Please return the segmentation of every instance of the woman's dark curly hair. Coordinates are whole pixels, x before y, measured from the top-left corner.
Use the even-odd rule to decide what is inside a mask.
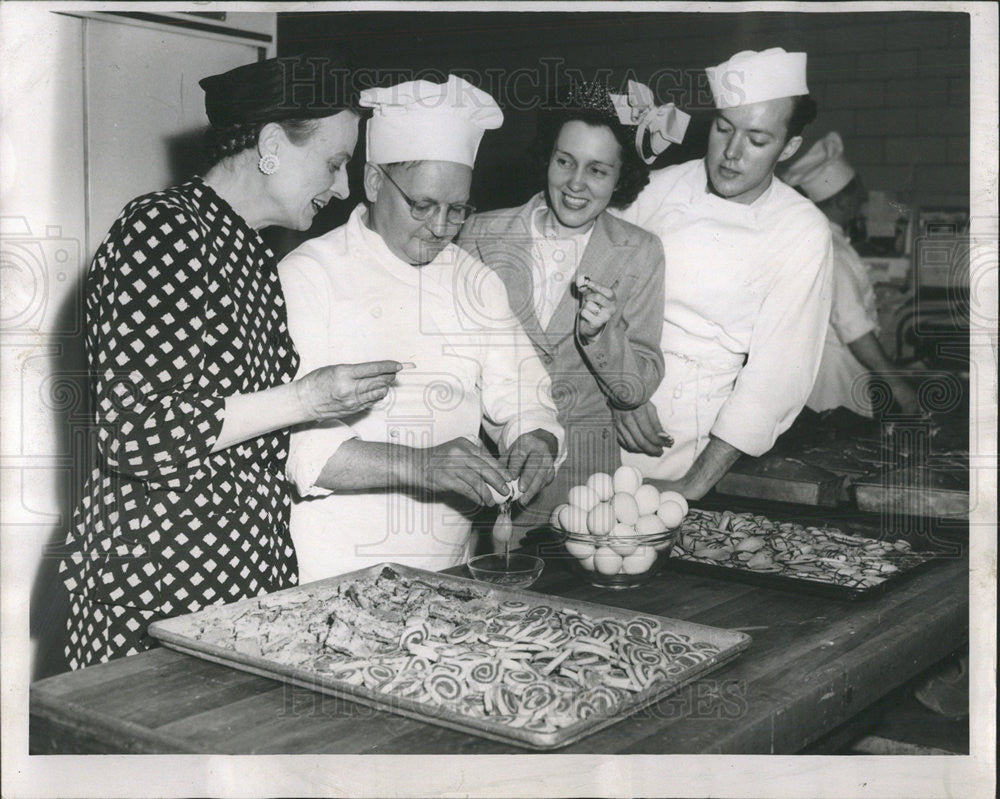
[[[206,159],[211,166],[226,158],[257,146],[259,135],[266,122],[251,122],[249,123],[240,123],[220,128],[210,127],[206,133],[205,148]],[[293,144],[300,145],[307,141],[320,123],[321,119],[290,119],[277,122],[283,129],[288,138]]]
[[[635,145],[635,127],[623,125],[619,120],[607,95],[606,88],[593,84],[582,84],[586,88],[581,92],[579,85],[564,88],[554,103],[539,109],[536,135],[530,149],[530,159],[540,175],[540,182],[545,186],[548,166],[558,136],[565,124],[572,121],[581,121],[593,127],[605,127],[612,133],[619,144],[622,164],[617,184],[611,196],[609,206],[616,209],[626,208],[634,202],[640,192],[649,182],[649,167],[638,155]]]

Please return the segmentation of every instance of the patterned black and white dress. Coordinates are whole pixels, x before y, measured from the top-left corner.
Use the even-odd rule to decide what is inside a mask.
[[[150,648],[145,629],[150,621],[287,587],[297,581],[297,566],[288,528],[290,497],[283,477],[289,433],[281,430],[211,453],[222,426],[226,396],[269,388],[292,380],[299,362],[289,335],[275,258],[256,232],[202,180],[195,179],[177,187],[137,198],[124,209],[98,250],[87,278],[87,352],[97,429],[98,465],[88,480],[75,512],[60,573],[71,595],[66,654],[73,669]]]

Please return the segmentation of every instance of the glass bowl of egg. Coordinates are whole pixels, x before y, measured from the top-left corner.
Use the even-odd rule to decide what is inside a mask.
[[[641,474],[635,467],[622,465],[614,474],[594,473],[585,483],[571,488],[566,502],[554,509],[550,523],[561,535],[573,571],[593,585],[601,588],[626,589],[639,587],[656,575],[669,558],[677,533],[688,510],[687,502],[679,493],[659,490],[651,484],[643,483]]]

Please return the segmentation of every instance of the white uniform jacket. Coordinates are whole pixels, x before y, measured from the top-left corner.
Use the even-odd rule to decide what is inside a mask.
[[[765,453],[800,412],[813,386],[830,312],[832,258],[829,228],[826,218],[812,203],[776,178],[758,199],[747,205],[720,198],[709,191],[705,162],[699,159],[656,172],[637,200],[619,215],[661,237],[665,252],[665,290],[662,344],[666,374],[652,401],[665,428],[676,440],[660,459],[623,452],[623,462],[637,465],[646,477],[665,479],[682,478],[707,444],[710,433],[753,457]]]
[[[369,410],[346,419],[293,431],[286,471],[301,497],[291,508],[291,532],[299,562],[302,583],[389,560],[435,570],[462,563],[469,553],[471,522],[463,513],[447,505],[389,491],[335,493],[314,485],[326,461],[350,438],[428,448],[461,436],[477,440],[481,421],[500,431],[500,445],[507,448],[522,434],[540,428],[552,432],[562,445],[563,431],[557,421],[548,375],[509,305],[503,282],[479,261],[451,243],[431,263],[417,268],[395,257],[378,234],[366,227],[366,209],[359,205],[344,226],[305,243],[280,262],[279,273],[287,301],[289,328],[301,360],[299,375],[324,365],[386,359],[416,363],[416,369],[401,371],[387,397]]]
[[[834,261],[832,310],[823,350],[819,372],[806,406],[817,412],[838,407],[845,407],[861,415],[871,417],[873,413],[871,399],[868,394],[869,372],[855,357],[847,345],[869,333],[878,330],[878,315],[875,295],[868,269],[851,245],[842,228],[831,222]]]

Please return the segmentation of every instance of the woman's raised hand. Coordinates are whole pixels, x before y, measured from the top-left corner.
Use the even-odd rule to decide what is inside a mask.
[[[310,421],[321,421],[341,418],[365,410],[386,396],[403,364],[393,360],[385,360],[360,363],[325,366],[312,371],[295,381],[296,389],[300,403]]]
[[[582,275],[577,284],[580,295],[580,308],[577,327],[578,336],[582,339],[584,343],[588,343],[599,335],[616,311],[616,295],[613,287],[606,287]]]

